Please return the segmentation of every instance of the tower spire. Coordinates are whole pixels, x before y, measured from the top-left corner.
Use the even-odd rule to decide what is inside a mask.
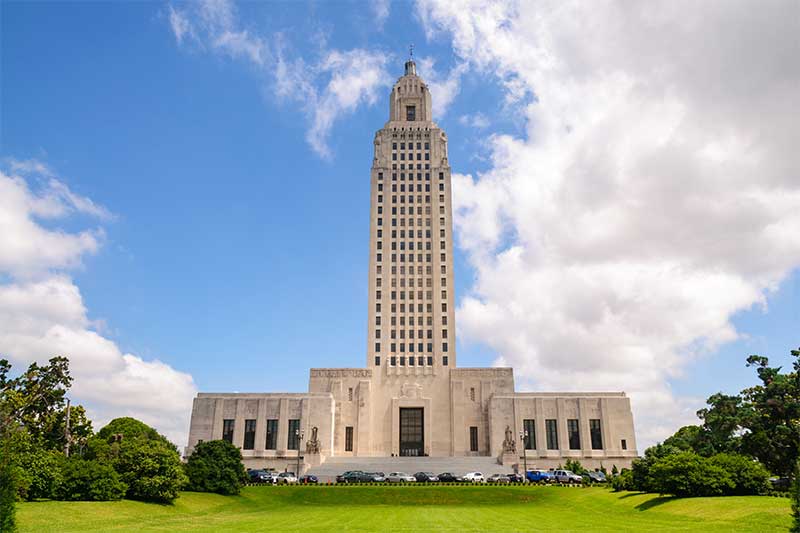
[[[416,68],[415,63],[413,59],[413,53],[414,45],[412,42],[409,46],[409,59],[405,63],[405,75],[416,75]]]

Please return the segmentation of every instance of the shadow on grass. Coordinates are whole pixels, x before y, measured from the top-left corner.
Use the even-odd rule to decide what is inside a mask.
[[[656,498],[649,500],[638,505],[634,508],[640,511],[645,511],[650,509],[656,507],[673,500],[678,498],[674,496],[661,496]]]
[[[628,492],[624,495],[619,497],[620,500],[636,496],[640,496],[648,493],[642,492]]]

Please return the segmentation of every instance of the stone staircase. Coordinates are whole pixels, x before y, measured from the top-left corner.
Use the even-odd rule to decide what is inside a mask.
[[[495,457],[329,457],[322,465],[309,468],[308,473],[318,476],[320,482],[335,481],[336,475],[351,470],[360,470],[370,472],[380,471],[386,474],[393,472],[404,472],[412,475],[417,472],[423,471],[437,473],[449,472],[459,475],[474,471],[482,472],[486,477],[496,473],[512,473],[512,468],[500,465]]]

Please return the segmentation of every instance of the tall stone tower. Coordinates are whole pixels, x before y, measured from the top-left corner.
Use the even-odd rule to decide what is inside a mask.
[[[432,104],[430,92],[424,81],[417,75],[415,62],[410,58],[405,64],[405,73],[394,85],[389,100],[389,121],[375,134],[373,163],[371,170],[371,201],[367,367],[375,368],[385,375],[427,374],[440,375],[456,365],[453,293],[451,183],[447,152],[447,135],[432,119]]]

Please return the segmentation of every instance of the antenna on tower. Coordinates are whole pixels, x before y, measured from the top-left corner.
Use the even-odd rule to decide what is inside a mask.
[[[412,61],[413,59],[413,53],[414,45],[412,42],[409,47],[409,56]]]

